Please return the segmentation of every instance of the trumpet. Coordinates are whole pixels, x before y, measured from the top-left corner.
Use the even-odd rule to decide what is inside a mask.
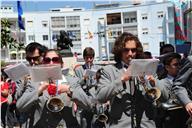
[[[144,82],[142,82],[143,87],[145,92],[145,99],[148,101],[152,102],[156,101],[160,98],[161,94],[161,92],[159,88],[155,87],[147,87],[148,84],[149,86],[149,82],[146,78],[145,76],[144,78]]]
[[[51,95],[51,98],[49,98],[46,104],[47,109],[52,112],[57,112],[61,111],[64,107],[64,103],[60,97],[59,99],[59,96],[57,94],[57,83],[56,86],[51,84],[52,82],[53,81],[49,82],[50,83],[49,87],[48,87],[48,91],[50,95]],[[50,87],[52,87],[53,92],[50,92],[49,91],[51,91],[51,88],[49,88]],[[56,96],[55,94],[51,94],[54,92],[56,91]]]
[[[107,106],[104,104],[100,104],[98,108],[96,108],[97,110],[97,120],[102,123],[106,123],[108,121],[108,117],[105,113],[106,110],[108,110]]]
[[[53,97],[51,97],[47,102],[46,106],[49,111],[53,112],[57,112],[61,111],[64,107],[64,105],[63,101],[59,98],[55,96]]]

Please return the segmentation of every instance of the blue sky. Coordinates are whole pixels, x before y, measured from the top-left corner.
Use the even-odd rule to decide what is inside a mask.
[[[57,8],[64,7],[68,5],[74,7],[83,7],[87,9],[92,8],[95,2],[96,3],[108,3],[112,1],[110,0],[105,0],[105,2],[104,2],[100,0],[94,0],[96,1],[89,0],[85,1],[83,0],[75,1],[75,0],[55,1],[48,0],[48,1],[43,0],[39,1],[38,0],[35,0],[31,1],[21,1],[23,9],[23,11],[48,11],[50,7],[51,8]],[[1,5],[10,5],[14,7],[14,8],[16,12],[17,7],[16,0],[14,1],[7,0],[3,0],[3,2],[1,2]],[[111,0],[113,1],[115,0]]]

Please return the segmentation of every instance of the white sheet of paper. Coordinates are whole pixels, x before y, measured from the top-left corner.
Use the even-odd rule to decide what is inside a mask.
[[[40,66],[35,66],[30,68],[30,73],[32,81],[35,82],[48,81],[49,79],[54,80],[58,80],[62,79],[62,75],[61,66],[59,65],[38,65]]]
[[[18,63],[20,64],[17,64],[8,68],[4,70],[6,74],[7,74],[9,78],[15,81],[18,80],[26,75],[30,74],[29,73],[29,70],[27,66],[23,63]]]
[[[84,73],[85,76],[95,76],[97,71],[98,70],[90,69],[86,69]]]
[[[158,63],[159,65],[159,60],[157,59],[134,59],[132,60],[131,60],[130,64],[127,70],[128,71],[126,71],[129,76],[133,76],[148,75],[155,75],[157,69]]]

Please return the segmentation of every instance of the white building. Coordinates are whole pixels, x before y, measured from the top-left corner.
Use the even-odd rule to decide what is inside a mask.
[[[9,11],[4,12],[2,9],[2,13],[1,18],[8,18],[13,25],[11,27],[14,36],[17,37],[20,35],[19,40],[27,44],[34,41],[38,42],[50,48],[56,48],[56,41],[59,34],[60,30],[64,30],[69,33],[70,37],[73,41],[73,45],[72,52],[82,53],[85,47],[89,46],[94,48],[96,53],[96,57],[101,59],[104,57],[109,57],[106,55],[112,55],[111,51],[115,38],[123,32],[129,32],[134,34],[138,36],[143,45],[145,50],[152,52],[153,56],[158,56],[159,52],[160,44],[165,43],[169,43],[174,44],[174,17],[173,4],[170,2],[153,3],[129,4],[121,4],[117,3],[101,5],[96,5],[94,9],[86,10],[82,8],[57,8],[51,9],[46,12],[24,12],[23,16],[25,31],[21,30],[21,31],[18,30],[17,19],[17,12]]]

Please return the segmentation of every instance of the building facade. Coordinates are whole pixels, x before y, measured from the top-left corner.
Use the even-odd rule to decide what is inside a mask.
[[[170,2],[161,2],[159,3],[146,3],[126,5],[119,4],[103,5],[97,5],[94,9],[86,10],[82,8],[57,8],[51,9],[46,12],[24,12],[23,17],[24,22],[25,30],[19,30],[17,23],[17,12],[11,11],[3,11],[1,18],[7,18],[12,23],[11,28],[12,34],[13,32],[13,37],[20,41],[25,43],[26,45],[34,41],[38,42],[50,48],[56,48],[57,40],[59,36],[61,30],[66,31],[73,42],[72,52],[82,53],[85,47],[90,47],[94,48],[96,53],[96,57],[100,60],[104,59],[108,59],[112,56],[111,51],[116,37],[124,32],[129,32],[138,36],[140,40],[144,47],[144,51],[151,51],[153,56],[159,56],[159,48],[162,43],[169,43],[174,44],[174,5]]]

